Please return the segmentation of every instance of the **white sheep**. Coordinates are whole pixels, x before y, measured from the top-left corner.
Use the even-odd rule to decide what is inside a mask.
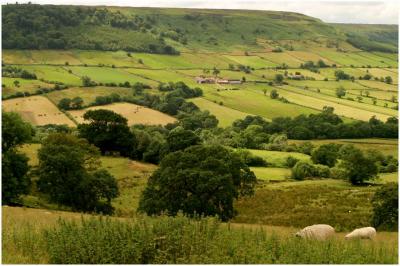
[[[376,232],[375,228],[371,227],[365,227],[363,228],[355,229],[355,230],[345,236],[345,239],[371,239],[371,240],[376,236]]]
[[[296,233],[296,237],[298,237],[308,239],[322,240],[326,240],[335,234],[335,230],[332,226],[324,224],[317,224],[315,225],[309,226],[304,228],[298,232]]]

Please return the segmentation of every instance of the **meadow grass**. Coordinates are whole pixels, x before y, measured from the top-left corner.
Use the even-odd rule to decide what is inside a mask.
[[[290,169],[284,168],[263,167],[250,167],[251,171],[253,171],[257,178],[257,179],[265,181],[283,181],[287,179],[291,176],[291,172]]]
[[[223,224],[214,218],[191,219],[183,216],[169,217],[164,216],[152,218],[144,216],[137,216],[132,219],[122,219],[98,217],[62,212],[51,212],[43,210],[25,210],[21,208],[3,207],[3,227],[9,230],[3,230],[3,263],[18,263],[109,264],[186,263],[245,264],[320,263],[397,263],[397,233],[379,233],[375,241],[343,241],[343,234],[337,234],[333,239],[323,242],[298,239],[293,236],[297,229],[259,226],[254,225],[248,226],[241,224]]]
[[[233,220],[234,222],[299,227],[304,227],[308,225],[325,223],[331,225],[338,231],[348,231],[358,227],[371,226],[372,207],[370,201],[375,191],[376,187],[372,186],[354,187],[344,180],[320,179],[318,180],[294,181],[275,183],[260,183],[257,188],[254,196],[243,198],[238,200],[235,205],[238,211],[238,215]]]

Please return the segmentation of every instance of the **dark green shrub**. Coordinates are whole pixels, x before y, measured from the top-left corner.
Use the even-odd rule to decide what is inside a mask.
[[[292,169],[292,172],[291,177],[296,180],[303,180],[306,178],[315,176],[315,167],[311,164],[306,162],[300,161],[296,163]]]
[[[288,156],[286,160],[286,166],[290,168],[291,168],[296,165],[296,163],[300,160],[291,156]]]

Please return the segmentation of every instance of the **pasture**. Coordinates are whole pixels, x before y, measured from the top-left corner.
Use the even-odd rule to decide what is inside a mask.
[[[133,84],[137,82],[148,84],[154,86],[158,83],[151,80],[141,77],[128,72],[121,68],[119,69],[112,68],[106,67],[68,67],[68,69],[72,71],[72,73],[81,77],[84,76],[88,76],[94,81],[98,83],[109,83],[113,82],[118,84],[119,83],[123,83],[127,81]]]
[[[218,125],[221,127],[226,127],[231,126],[234,121],[238,119],[242,119],[248,115],[250,114],[246,113],[221,105],[217,102],[214,102],[201,97],[202,98],[198,98],[192,99],[189,101],[192,102],[202,110],[208,110],[211,114],[215,115],[219,122]]]
[[[116,87],[111,87],[97,86],[95,87],[72,87],[68,89],[64,90],[54,91],[47,94],[47,96],[53,103],[58,104],[60,100],[64,98],[68,98],[72,99],[76,97],[81,97],[84,102],[83,105],[87,105],[95,102],[96,97],[101,96],[107,96],[113,93],[116,93],[122,97],[127,96],[132,96],[132,89],[128,88]]]
[[[169,123],[173,123],[177,120],[175,118],[155,110],[145,107],[129,103],[114,103],[114,104],[99,106],[95,106],[83,109],[84,110],[71,110],[67,112],[79,123],[85,123],[83,116],[86,111],[91,110],[96,110],[101,109],[110,110],[115,112],[125,117],[128,121],[128,125],[140,124],[153,125],[165,125]]]
[[[57,124],[59,125],[64,124],[72,127],[76,124],[70,119],[53,104],[50,100],[43,96],[32,96],[30,97],[18,98],[7,100],[2,102],[2,106],[3,110],[10,112],[16,112],[20,114],[23,119],[35,125]]]
[[[251,171],[253,171],[256,176],[258,180],[269,181],[284,181],[290,178],[291,173],[290,169],[285,168],[269,167],[250,167]]]
[[[25,93],[23,94],[29,93],[31,94],[36,93],[37,90],[41,88],[48,88],[53,87],[53,85],[43,82],[39,80],[28,80],[20,78],[13,78],[3,77],[2,80],[2,84],[4,84],[4,86],[2,90],[2,98],[6,98],[19,92],[20,93]],[[18,82],[18,86],[14,85],[16,80]]]
[[[301,114],[307,114],[316,113],[319,111],[309,108],[289,103],[285,103],[271,99],[268,94],[265,96],[255,91],[246,89],[246,86],[241,86],[236,90],[230,89],[226,86],[209,86],[205,91],[204,98],[211,101],[220,102],[225,106],[238,111],[255,115],[259,115],[267,119],[267,120],[284,115],[287,116],[294,117]],[[267,87],[268,91],[272,91],[270,87]]]
[[[38,79],[42,79],[46,81],[63,83],[64,84],[74,86],[78,86],[82,84],[81,77],[76,75],[72,73],[69,73],[67,69],[62,66],[37,65],[27,65],[25,66],[21,66],[21,68],[28,71],[36,74],[38,78]]]
[[[310,156],[307,155],[302,153],[293,152],[271,151],[264,150],[246,149],[249,151],[254,155],[259,156],[266,160],[269,165],[269,166],[273,167],[286,168],[286,161],[289,156],[293,157],[301,161],[310,161]]]

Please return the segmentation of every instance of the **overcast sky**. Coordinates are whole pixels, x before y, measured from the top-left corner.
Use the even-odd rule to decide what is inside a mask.
[[[42,4],[63,4],[86,5],[102,5],[125,6],[158,7],[204,8],[217,9],[242,9],[265,10],[291,11],[301,13],[319,18],[326,22],[353,23],[393,24],[399,24],[399,18],[400,0],[386,0],[382,1],[376,0],[301,0],[271,0],[267,1],[259,0],[31,0],[31,2]],[[1,0],[3,4],[8,0]],[[29,1],[17,1],[21,3]]]

